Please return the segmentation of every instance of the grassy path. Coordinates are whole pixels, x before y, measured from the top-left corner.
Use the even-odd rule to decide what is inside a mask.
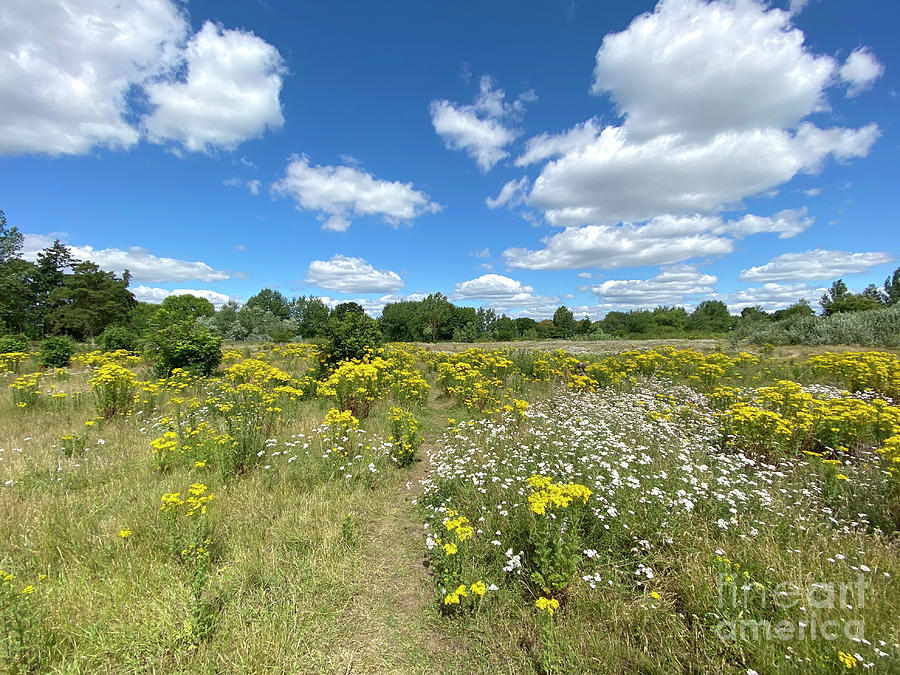
[[[420,461],[409,474],[407,484],[399,483],[379,497],[362,525],[362,530],[356,533],[357,544],[351,555],[358,557],[357,575],[351,580],[351,597],[338,618],[338,622],[352,627],[352,639],[333,654],[331,660],[335,670],[346,672],[431,672],[445,646],[432,627],[431,583],[423,564],[421,532],[412,502],[419,490],[419,479],[425,474],[426,464]]]

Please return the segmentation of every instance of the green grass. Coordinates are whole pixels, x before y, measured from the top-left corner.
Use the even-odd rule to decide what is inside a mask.
[[[6,385],[0,395],[0,484],[0,554],[0,567],[37,588],[31,596],[15,598],[35,611],[23,652],[35,670],[64,673],[289,672],[457,673],[631,672],[844,672],[835,655],[847,642],[721,641],[712,630],[718,580],[714,550],[724,550],[770,589],[785,581],[806,588],[813,582],[850,580],[862,560],[872,571],[864,608],[834,610],[840,620],[863,616],[868,636],[891,656],[874,658],[870,647],[850,644],[850,653],[861,649],[881,673],[897,667],[900,557],[896,537],[849,525],[858,509],[885,509],[886,496],[874,494],[880,477],[865,456],[847,469],[858,490],[825,495],[829,478],[804,461],[782,477],[753,466],[740,475],[763,482],[774,498],[769,504],[753,497],[741,509],[740,524],[723,530],[715,522],[729,512],[711,489],[696,497],[691,514],[649,503],[640,489],[611,488],[609,472],[593,457],[601,448],[610,464],[645,452],[649,463],[616,468],[670,494],[687,484],[681,478],[714,479],[672,453],[682,443],[692,465],[716,464],[702,401],[685,388],[666,383],[646,383],[590,395],[512,375],[507,383],[545,416],[521,423],[481,420],[432,389],[427,404],[413,408],[425,440],[420,461],[407,470],[377,459],[377,473],[356,472],[347,480],[339,458],[328,454],[316,432],[331,404],[316,397],[291,405],[260,460],[238,476],[224,478],[215,466],[158,470],[148,442],[161,434],[167,394],[157,409],[101,421],[88,429],[87,453],[63,457],[59,437],[81,429],[95,414],[90,396],[43,403],[34,410],[17,408]],[[526,578],[502,571],[507,547],[527,547],[528,509],[497,507],[527,500],[526,477],[541,472],[591,485],[591,506],[614,504],[620,513],[608,531],[595,519],[579,531],[580,549],[597,550],[596,557],[581,556],[559,612],[549,622],[534,609],[535,588]],[[200,598],[212,628],[204,639],[187,639],[183,626],[196,606],[187,568],[173,552],[159,497],[203,481],[215,495],[204,518],[211,532],[212,571]],[[450,504],[482,530],[468,543],[465,573],[499,586],[468,611],[445,613],[435,571],[438,560],[425,546],[425,535],[440,530],[442,505]],[[363,424],[367,444],[388,436],[387,401],[378,401]],[[87,391],[87,373],[77,367],[60,386],[68,391]],[[667,428],[644,414],[680,406],[682,412]],[[805,376],[792,359],[774,359],[776,372]],[[653,582],[634,577],[638,563],[653,567]],[[764,616],[800,621],[799,609]],[[594,589],[580,578],[590,573],[603,579]],[[461,434],[448,431],[448,417],[458,421]],[[505,479],[515,480],[515,490],[497,487]],[[7,669],[26,671],[28,667],[5,661]],[[820,509],[831,507],[837,526]],[[470,478],[485,480],[483,493]]]

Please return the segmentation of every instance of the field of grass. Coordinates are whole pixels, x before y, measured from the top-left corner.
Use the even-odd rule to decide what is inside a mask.
[[[178,373],[160,382],[140,358],[126,354],[82,354],[69,369],[37,373],[32,357],[0,357],[3,384],[0,401],[1,668],[13,672],[105,673],[122,672],[670,673],[897,672],[900,668],[900,481],[899,360],[890,353],[729,353],[692,341],[673,350],[659,345],[569,343],[570,353],[543,350],[544,345],[453,346],[442,351],[397,344],[326,374],[312,345],[260,345],[227,351],[220,373],[205,379]]]

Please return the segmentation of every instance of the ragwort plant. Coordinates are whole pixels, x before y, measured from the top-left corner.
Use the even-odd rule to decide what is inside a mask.
[[[2,641],[2,662],[10,672],[36,672],[43,667],[49,645],[49,637],[38,601],[37,588],[47,575],[39,575],[33,583],[21,582],[15,574],[0,569],[0,641]]]
[[[402,467],[408,466],[416,461],[416,451],[424,439],[418,432],[418,422],[413,414],[395,406],[389,409],[388,414],[390,420],[392,445],[391,454],[392,458]]]
[[[107,418],[130,412],[135,402],[137,378],[133,372],[113,361],[109,361],[99,366],[93,373],[89,381],[98,415]]]
[[[187,617],[179,628],[178,635],[180,639],[193,646],[209,638],[214,628],[215,604],[207,595],[208,582],[212,571],[214,533],[206,516],[209,505],[215,497],[204,483],[194,483],[188,488],[184,498],[180,492],[162,494],[160,509],[169,533],[171,552],[185,571],[190,589]]]

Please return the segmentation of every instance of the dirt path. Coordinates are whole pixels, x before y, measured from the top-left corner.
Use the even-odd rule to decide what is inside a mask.
[[[347,554],[357,557],[360,572],[352,581],[352,596],[342,612],[341,621],[352,625],[351,639],[332,654],[329,660],[334,672],[353,673],[420,673],[443,672],[443,655],[452,645],[441,639],[435,629],[436,617],[433,604],[432,582],[425,567],[421,525],[414,501],[421,493],[420,481],[428,472],[427,448],[420,451],[425,459],[417,463],[400,481],[373,500],[371,510],[359,518],[356,547]]]

